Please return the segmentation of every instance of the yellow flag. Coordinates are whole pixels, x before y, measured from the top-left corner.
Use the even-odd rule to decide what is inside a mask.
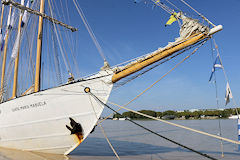
[[[158,0],[154,3],[159,3],[161,1],[159,0]]]
[[[177,20],[175,16],[176,16],[177,13],[175,11],[170,17],[165,26],[168,25],[170,25]]]

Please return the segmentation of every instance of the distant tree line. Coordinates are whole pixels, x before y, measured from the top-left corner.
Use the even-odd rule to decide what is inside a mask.
[[[150,110],[141,110],[137,112],[139,112],[155,117],[168,119],[164,117],[174,116],[175,118],[179,118],[190,119],[188,118],[195,119],[200,119],[206,117],[213,117],[213,116],[221,118],[227,118],[232,115],[236,115],[236,109],[230,108],[231,109],[217,110],[200,110],[192,112],[188,110],[185,110],[181,112],[173,111],[174,110],[169,110],[162,112],[157,112]],[[150,119],[148,118],[143,116],[132,112],[125,112],[121,114],[123,115],[118,114],[114,114],[113,117],[114,118],[122,118],[127,117],[133,119]],[[238,108],[238,113],[240,113],[240,108]]]

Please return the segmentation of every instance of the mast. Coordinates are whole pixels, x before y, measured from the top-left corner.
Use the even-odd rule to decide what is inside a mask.
[[[7,53],[8,43],[9,35],[11,28],[8,28],[6,34],[4,48],[3,60],[2,67],[1,82],[1,86],[0,97],[0,101],[4,100],[3,99],[3,95],[4,89],[3,90],[4,84],[5,75],[6,61]],[[10,21],[12,9],[12,5],[10,5],[9,13],[8,18],[8,26],[6,27],[11,27],[10,25]]]
[[[2,35],[2,24],[3,20],[4,8],[4,3],[2,6],[1,16],[0,25],[0,31],[1,33],[0,34]],[[2,91],[3,91],[1,86],[0,93],[1,97],[2,97]],[[2,38],[2,37],[1,36],[1,38]],[[3,42],[2,41],[2,43],[3,43]],[[1,46],[0,45],[0,47],[1,47]],[[1,99],[2,99],[2,98],[1,98]]]
[[[4,6],[6,5],[2,4],[2,10],[1,15],[0,28],[2,32],[2,24],[3,20],[4,8]]]
[[[35,81],[34,88],[34,92],[38,92],[40,89],[40,82],[41,66],[41,61],[42,45],[42,38],[43,22],[43,17],[41,16],[39,16],[39,23],[38,32],[37,45],[37,49],[36,64]],[[45,0],[41,0],[40,9],[40,13],[44,13],[44,10]]]
[[[12,93],[12,98],[15,98],[17,93],[17,84],[18,76],[18,72],[19,56],[20,48],[19,46],[17,53],[16,59],[15,59],[14,74],[13,88]],[[21,34],[21,25],[23,16],[23,12],[21,10],[22,14],[21,12],[20,14],[18,26],[18,34]]]
[[[38,36],[37,41],[37,46],[36,65],[35,78],[34,87],[34,91],[37,92],[40,90],[40,83],[41,65],[41,61],[42,43],[42,38],[43,22],[43,18],[47,19],[48,20],[53,23],[58,24],[72,31],[73,32],[77,31],[77,28],[75,28],[56,19],[48,16],[45,13],[44,15],[44,10],[45,0],[41,0],[40,5],[40,11],[37,11],[30,8],[14,1],[12,0],[2,0],[2,4],[4,5],[8,5],[13,6],[21,10],[22,10],[22,12],[26,11],[28,12],[39,16]],[[17,56],[15,62],[14,82],[13,87],[13,92],[12,96],[15,97],[16,95],[17,82],[18,70],[19,51],[18,49]],[[19,20],[19,25],[18,32],[21,32],[20,25],[21,25],[22,17]]]

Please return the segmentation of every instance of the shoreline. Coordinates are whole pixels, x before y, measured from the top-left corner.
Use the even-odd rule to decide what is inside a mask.
[[[159,119],[166,120],[218,120],[216,119],[225,120],[229,120],[227,119],[232,120],[236,120],[238,119],[226,118],[220,118],[216,116],[213,117],[209,116],[210,117],[198,118],[191,117],[187,119],[186,118],[182,118],[166,119],[161,118]],[[147,121],[154,121],[156,120],[145,118],[128,118],[132,120]],[[114,118],[108,118],[108,120],[114,120],[123,121],[127,119],[120,118],[122,119]],[[104,120],[104,117],[103,118]]]

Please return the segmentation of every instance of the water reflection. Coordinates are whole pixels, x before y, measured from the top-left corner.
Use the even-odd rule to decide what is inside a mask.
[[[133,142],[116,140],[111,140],[111,142],[114,147],[117,151],[120,157],[121,156],[130,156],[135,155],[154,154],[179,151],[177,152],[185,152],[187,151],[178,147],[173,148],[175,147],[160,146],[142,143],[137,142]],[[103,138],[89,138],[87,142],[85,143],[84,143],[71,153],[71,155],[91,156],[111,156],[115,155],[111,152],[111,149],[106,142],[107,141]]]

